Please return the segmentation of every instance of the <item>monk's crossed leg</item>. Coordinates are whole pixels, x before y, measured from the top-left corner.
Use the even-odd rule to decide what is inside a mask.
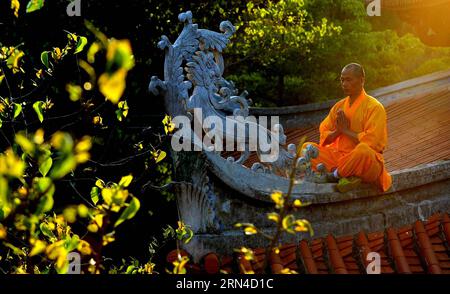
[[[347,154],[340,157],[338,161],[338,172],[341,177],[346,177],[355,176],[361,178],[365,182],[375,182],[379,177],[382,171],[383,167],[383,163],[378,160],[376,152],[365,143],[359,143],[351,152]]]

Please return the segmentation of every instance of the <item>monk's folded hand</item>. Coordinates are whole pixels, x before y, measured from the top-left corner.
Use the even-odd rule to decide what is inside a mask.
[[[337,120],[336,122],[337,130],[342,133],[346,133],[348,131],[350,127],[350,123],[348,119],[346,117],[344,113],[344,111],[340,110],[337,113]]]
[[[350,122],[346,117],[343,111],[341,109],[337,114],[337,128],[340,132],[341,133],[347,136],[357,143],[359,143],[359,139],[357,133],[351,130],[350,126]]]

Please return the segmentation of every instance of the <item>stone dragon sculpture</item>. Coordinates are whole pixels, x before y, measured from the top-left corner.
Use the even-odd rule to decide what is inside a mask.
[[[201,109],[203,116],[199,123],[203,126],[204,118],[212,116],[220,118],[223,126],[230,123],[235,124],[237,128],[243,130],[240,137],[234,129],[223,128],[217,134],[210,128],[204,127],[204,131],[220,136],[226,140],[234,140],[237,145],[245,146],[240,158],[236,160],[232,157],[227,157],[228,161],[238,164],[244,164],[250,154],[248,129],[256,128],[258,137],[266,136],[271,144],[277,144],[278,154],[271,160],[254,163],[251,169],[257,172],[274,173],[285,176],[291,166],[297,147],[293,144],[289,144],[285,150],[286,138],[282,125],[275,122],[270,130],[249,117],[249,106],[251,102],[247,97],[248,93],[245,91],[239,94],[233,82],[223,78],[224,68],[224,62],[222,54],[236,28],[228,21],[220,22],[220,29],[221,33],[199,28],[197,24],[192,23],[192,12],[179,13],[178,20],[184,23],[184,28],[173,45],[165,34],[157,46],[165,51],[164,74],[164,81],[152,75],[148,90],[157,95],[161,89],[165,96],[166,108],[171,116],[186,115],[195,120],[194,109]],[[314,176],[309,161],[318,155],[318,150],[311,146],[304,151],[304,156],[299,159],[298,163],[305,176],[305,180],[312,180]],[[260,160],[265,153],[258,148],[256,152]]]

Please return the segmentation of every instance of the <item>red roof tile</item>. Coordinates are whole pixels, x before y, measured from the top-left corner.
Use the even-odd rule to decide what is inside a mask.
[[[305,268],[306,272],[306,273],[313,274],[318,274],[318,270],[315,262],[310,248],[308,245],[307,241],[303,240],[299,243],[300,249],[301,259],[303,262],[303,267]]]
[[[418,221],[412,226],[407,226],[397,229],[389,228],[384,232],[375,232],[367,234],[360,232],[354,236],[335,237],[329,234],[325,239],[303,240],[296,244],[287,244],[279,247],[279,253],[272,252],[268,261],[266,261],[266,248],[254,248],[254,260],[250,261],[246,260],[242,254],[237,254],[234,258],[230,256],[219,256],[213,253],[206,254],[198,264],[189,263],[186,267],[189,273],[231,273],[236,270],[241,273],[247,272],[260,273],[280,273],[286,269],[294,270],[297,272],[310,274],[347,273],[353,274],[366,273],[366,268],[373,260],[367,260],[368,253],[375,252],[380,255],[381,274],[404,273],[450,273],[450,252],[449,248],[450,226],[450,217],[446,214],[442,215],[438,213],[429,218],[426,222]],[[167,255],[167,262],[170,263],[177,259],[177,253],[175,249]],[[182,255],[190,255],[186,252],[182,251]]]
[[[419,247],[421,251],[421,256],[424,260],[427,267],[429,273],[438,274],[442,272],[439,266],[439,263],[433,249],[435,245],[431,244],[429,237],[422,222],[418,221],[415,224],[415,232]]]
[[[220,269],[220,264],[219,257],[214,253],[210,253],[205,256],[204,255],[204,260],[203,262],[206,273],[211,274],[215,274],[219,273]]]

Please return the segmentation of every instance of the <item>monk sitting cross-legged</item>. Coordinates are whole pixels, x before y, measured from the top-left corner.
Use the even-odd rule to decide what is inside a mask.
[[[310,143],[319,149],[319,156],[311,161],[314,168],[320,163],[324,164],[329,173],[327,177],[330,181],[339,181],[338,187],[339,191],[344,192],[354,188],[360,182],[374,183],[384,191],[388,191],[393,181],[385,168],[382,154],[387,142],[386,113],[382,104],[373,97],[367,94],[364,89],[365,74],[362,65],[352,63],[344,67],[341,73],[341,85],[344,92],[348,96],[335,104],[320,125],[320,144],[308,142],[303,145],[303,149]]]

